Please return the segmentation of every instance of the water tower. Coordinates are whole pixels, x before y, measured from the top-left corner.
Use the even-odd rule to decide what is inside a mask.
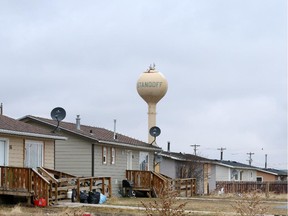
[[[163,98],[167,91],[168,85],[167,81],[163,74],[159,72],[155,69],[155,65],[149,67],[149,69],[141,74],[137,82],[137,89],[138,93],[145,101],[148,105],[148,143],[152,143],[154,139],[149,133],[150,128],[156,126],[156,104]]]

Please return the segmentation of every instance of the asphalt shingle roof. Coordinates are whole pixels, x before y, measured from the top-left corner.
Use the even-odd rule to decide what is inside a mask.
[[[77,135],[82,136],[86,138],[89,138],[96,141],[100,141],[127,144],[136,146],[140,146],[157,150],[158,150],[162,149],[158,147],[131,137],[119,133],[115,133],[117,134],[117,139],[114,139],[114,131],[109,130],[104,128],[89,126],[81,124],[80,129],[80,130],[76,128],[76,123],[61,121],[59,125],[60,130],[64,130]],[[28,122],[30,120],[42,123],[42,124],[49,125],[53,127],[57,127],[57,121],[55,120],[38,117],[29,115],[22,118],[20,119]]]
[[[209,161],[211,160],[200,156],[199,156],[192,154],[183,153],[179,152],[180,153],[176,152],[174,152],[164,151],[160,153],[162,154],[160,155],[172,158],[177,160],[190,161]]]
[[[38,136],[41,137],[45,136],[50,137],[48,136],[54,137],[58,137],[58,135],[57,135],[51,131],[38,127],[31,125],[3,115],[0,115],[0,127],[1,133],[12,134],[16,134],[21,135],[21,134],[25,135],[26,134],[30,134],[34,136]]]

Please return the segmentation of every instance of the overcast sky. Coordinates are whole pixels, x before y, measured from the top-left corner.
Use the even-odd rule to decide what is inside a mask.
[[[193,149],[190,145],[200,145],[196,154],[213,159],[220,159],[220,152],[217,148],[226,148],[223,159],[236,161],[248,164],[248,152],[254,152],[252,165],[264,167],[266,153],[268,157],[268,167],[279,168],[287,168],[287,0],[111,0],[107,1],[93,0],[56,0],[42,1],[0,0],[0,78],[1,82],[0,99],[4,106],[4,114],[16,119],[28,115],[32,115],[50,118],[50,112],[55,107],[63,107],[67,113],[65,121],[75,122],[76,115],[80,113],[81,123],[113,130],[113,120],[117,118],[117,132],[148,142],[148,128],[147,105],[137,93],[136,84],[139,77],[152,63],[166,77],[169,86],[166,96],[157,104],[157,126],[161,128],[161,134],[157,139],[157,144],[167,151],[167,141],[171,141],[171,151],[193,153]]]

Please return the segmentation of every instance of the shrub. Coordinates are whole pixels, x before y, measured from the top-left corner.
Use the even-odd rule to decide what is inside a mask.
[[[241,194],[241,198],[235,202],[232,206],[235,209],[236,213],[240,214],[240,216],[261,216],[266,214],[269,208],[264,206],[262,200],[261,202],[261,197],[259,191],[256,190],[249,193],[247,193]]]
[[[185,207],[187,203],[188,202],[182,203],[177,205],[177,196],[179,195],[177,191],[173,190],[172,186],[170,185],[165,185],[159,194],[159,198],[152,201],[148,203],[141,201],[141,203],[145,209],[145,212],[147,216],[157,215],[162,216],[180,216],[187,215],[187,213],[185,214],[184,206]]]

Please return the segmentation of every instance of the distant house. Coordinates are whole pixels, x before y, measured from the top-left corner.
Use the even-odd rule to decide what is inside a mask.
[[[109,176],[112,180],[112,190],[113,195],[119,195],[122,185],[122,180],[125,179],[125,170],[154,170],[154,156],[155,152],[159,152],[161,148],[118,133],[116,131],[112,131],[102,128],[83,125],[80,124],[80,119],[78,116],[75,123],[61,122],[59,127],[55,134],[67,137],[67,140],[57,140],[55,147],[55,169],[61,171],[69,173],[78,176]],[[51,131],[55,129],[58,121],[32,116],[27,116],[20,119],[21,121],[38,127],[47,129]]]
[[[55,142],[60,140],[64,141],[66,138],[53,133],[51,131],[28,124],[11,118],[0,114],[0,166],[28,167],[35,168],[41,166],[48,168],[54,168],[55,146]]]
[[[158,154],[162,157],[160,164],[160,173],[165,175],[173,179],[182,178],[196,178],[197,186],[197,194],[206,194],[208,189],[209,165],[211,160],[198,156],[190,154],[183,153],[179,153],[167,151],[164,151]]]
[[[249,165],[244,164],[236,162],[236,161],[215,160],[211,163],[210,167],[209,180],[209,192],[213,192],[216,188],[216,182],[221,181],[256,181],[257,177],[257,172],[255,168]]]
[[[287,181],[287,171],[274,169],[268,168],[264,169],[258,168],[257,171],[257,180],[258,182],[271,181]]]

